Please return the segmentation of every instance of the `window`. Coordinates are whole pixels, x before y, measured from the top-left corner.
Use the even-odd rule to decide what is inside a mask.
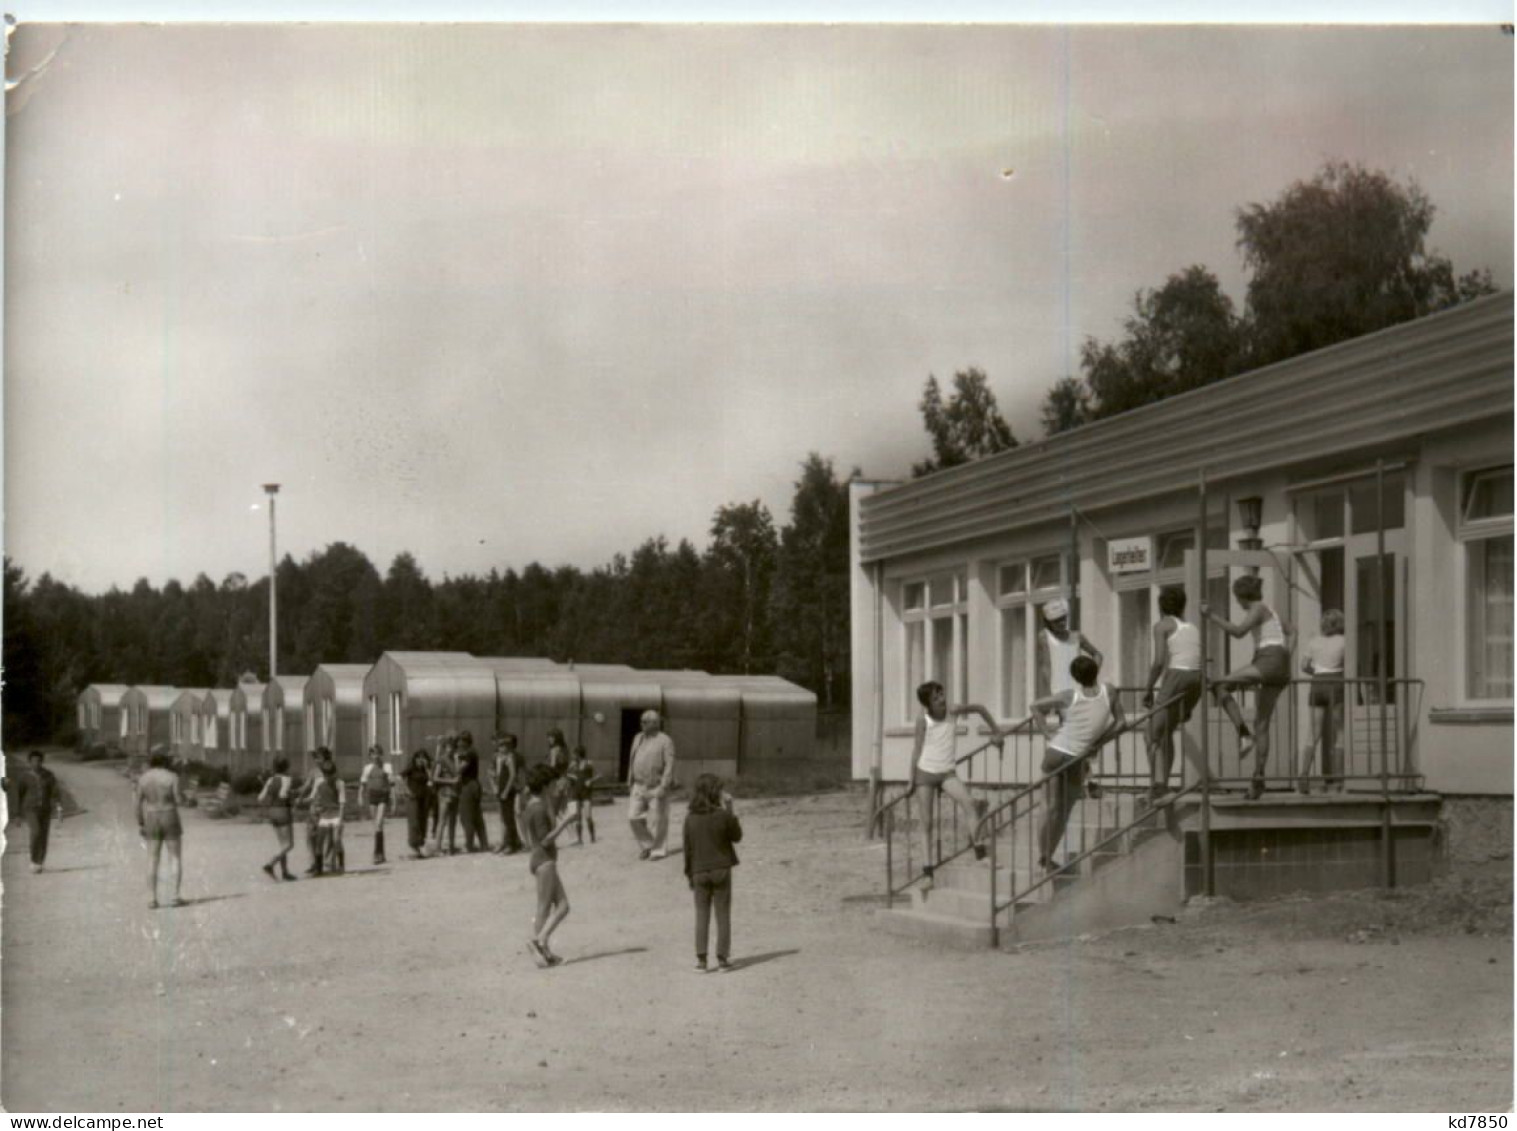
[[[1049,554],[1026,560],[1003,563],[997,570],[998,663],[999,669],[997,710],[1002,719],[1020,719],[1026,715],[1032,695],[1047,693],[1038,688],[1036,649],[1039,608],[1049,600],[1068,596],[1063,555]]]
[[[335,725],[334,721],[335,705],[333,700],[324,699],[320,702],[323,720],[321,731],[321,745],[333,746],[335,742]]]
[[[379,740],[378,724],[378,696],[367,696],[368,720],[366,739],[369,744]]]
[[[282,752],[284,744],[284,709],[282,705],[275,708],[274,717],[273,737],[269,747],[276,752]]]
[[[1465,477],[1461,492],[1458,535],[1463,556],[1464,610],[1464,695],[1470,702],[1511,702],[1513,698],[1514,609],[1513,604],[1513,467],[1480,470]]]
[[[401,692],[395,691],[390,694],[390,721],[391,725],[390,744],[391,753],[403,750],[404,746],[402,739],[402,718],[403,702]]]
[[[903,583],[902,589],[902,611],[906,685],[904,690],[905,718],[911,718],[919,708],[915,689],[924,682],[935,681],[943,684],[951,702],[963,702],[968,684],[967,617],[967,572],[953,571]]]

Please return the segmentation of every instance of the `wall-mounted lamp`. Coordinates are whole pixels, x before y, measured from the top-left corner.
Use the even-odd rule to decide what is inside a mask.
[[[1263,498],[1258,496],[1250,496],[1236,500],[1241,522],[1246,531],[1246,536],[1239,539],[1239,548],[1246,551],[1254,551],[1263,549],[1264,543],[1257,535],[1262,521]],[[1254,575],[1258,575],[1258,568],[1252,565],[1248,571]]]
[[[1251,537],[1256,536],[1261,525],[1263,501],[1262,497],[1256,496],[1251,496],[1238,499],[1237,504],[1241,523],[1248,531]]]

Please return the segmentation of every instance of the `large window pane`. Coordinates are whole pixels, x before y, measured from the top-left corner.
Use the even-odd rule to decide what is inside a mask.
[[[1470,542],[1467,546],[1467,694],[1474,699],[1513,699],[1513,654],[1514,620],[1513,597],[1513,536],[1508,535]]]
[[[1127,687],[1141,686],[1146,677],[1152,657],[1151,631],[1152,627],[1150,589],[1144,588],[1121,593],[1119,599],[1121,654],[1120,684]]]
[[[1025,563],[1018,563],[1000,566],[998,580],[998,595],[1004,596],[1026,592],[1026,570]]]
[[[1380,568],[1376,568],[1377,557],[1371,556],[1357,559],[1355,563],[1356,599],[1357,611],[1354,643],[1357,655],[1356,674],[1360,679],[1377,679],[1382,673],[1382,661],[1387,681],[1396,677],[1396,605],[1394,573],[1395,554],[1388,554],[1379,560]],[[1374,702],[1379,700],[1378,686],[1360,685],[1366,701]],[[1395,702],[1394,686],[1388,685],[1386,702]],[[1382,613],[1384,631],[1382,639]]]
[[[916,688],[926,681],[925,662],[925,622],[917,621],[906,624],[906,718],[912,718],[917,710],[918,704],[915,694]]]
[[[1034,589],[1053,588],[1061,587],[1063,583],[1060,555],[1050,555],[1033,560],[1031,564],[1031,584]]]
[[[957,699],[961,703],[967,701],[969,681],[968,662],[968,615],[961,613],[956,618],[957,664],[955,684],[955,692]]]
[[[1352,513],[1352,531],[1356,534],[1375,533],[1380,525],[1377,516],[1377,479],[1373,477],[1354,482],[1350,491],[1350,501]],[[1399,473],[1384,475],[1383,503],[1384,507],[1384,528],[1388,530],[1401,528],[1404,524],[1403,475]]]
[[[1342,537],[1344,533],[1344,513],[1345,499],[1343,490],[1334,489],[1305,496],[1297,501],[1297,516],[1301,533],[1308,542]]]
[[[905,609],[910,610],[923,608],[924,594],[924,585],[920,582],[907,583],[903,588],[903,604]]]
[[[1027,711],[1026,686],[1026,666],[1027,660],[1026,631],[1027,611],[1024,605],[1001,611],[1001,693],[1000,712],[1003,718],[1021,718]]]
[[[952,605],[955,599],[955,575],[947,574],[931,579],[930,584],[930,600],[932,606],[937,607]]]
[[[1480,472],[1470,476],[1467,481],[1461,512],[1463,520],[1468,522],[1512,516],[1514,504],[1513,491],[1513,469],[1509,467]]]
[[[1214,675],[1231,670],[1231,659],[1229,647],[1231,638],[1216,624],[1208,620],[1206,624],[1207,630],[1207,656],[1210,672]],[[1227,619],[1232,620],[1230,585],[1227,576],[1218,576],[1207,579],[1207,602],[1212,610]],[[1202,620],[1199,609],[1187,608],[1187,618],[1198,625]]]
[[[957,689],[952,676],[953,642],[953,630],[954,618],[951,616],[933,617],[931,637],[932,661],[929,678],[943,684],[951,700],[956,698]]]

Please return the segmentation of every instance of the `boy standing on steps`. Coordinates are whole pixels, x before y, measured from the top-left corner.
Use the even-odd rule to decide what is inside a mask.
[[[1073,689],[1043,698],[1032,704],[1031,713],[1049,743],[1041,768],[1045,775],[1056,774],[1047,785],[1045,795],[1046,816],[1039,837],[1039,866],[1049,872],[1062,868],[1053,859],[1063,837],[1070,813],[1079,797],[1089,767],[1085,758],[1124,725],[1124,715],[1115,687],[1099,682],[1099,667],[1093,658],[1081,654],[1070,663],[1070,673],[1076,685]],[[1061,723],[1055,731],[1045,718],[1049,713],[1058,714]]]
[[[1152,627],[1153,658],[1142,706],[1149,708],[1179,696],[1178,700],[1151,717],[1148,724],[1148,752],[1151,769],[1150,801],[1155,802],[1168,793],[1174,754],[1175,733],[1188,721],[1201,696],[1201,638],[1197,626],[1182,619],[1187,603],[1184,588],[1173,586],[1162,589],[1157,600],[1162,618]],[[1154,688],[1162,675],[1156,696]]]
[[[923,816],[925,875],[930,882],[933,873],[932,852],[935,802],[939,791],[946,794],[964,811],[971,830],[970,839],[976,859],[984,859],[986,852],[980,829],[981,814],[965,784],[957,775],[956,739],[958,718],[970,714],[979,714],[992,734],[991,742],[999,748],[1005,738],[987,709],[979,704],[949,705],[943,684],[929,680],[917,688],[916,695],[924,710],[915,723],[912,758],[912,780],[907,793],[924,789]]]

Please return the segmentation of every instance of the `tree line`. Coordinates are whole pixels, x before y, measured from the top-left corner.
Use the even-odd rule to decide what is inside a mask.
[[[276,566],[279,671],[307,675],[321,663],[372,663],[385,650],[466,651],[480,656],[539,655],[563,662],[619,662],[645,669],[701,669],[717,674],[778,674],[816,692],[822,710],[847,705],[849,684],[847,480],[837,476],[832,461],[814,453],[801,466],[786,524],[778,528],[768,508],[757,500],[718,507],[705,549],[655,536],[594,570],[538,565],[430,580],[410,552],[398,553],[383,575],[360,549],[338,541],[298,562],[287,554]],[[16,743],[68,738],[78,693],[90,683],[159,684],[188,688],[232,687],[245,673],[268,678],[268,579],[232,573],[217,583],[202,573],[187,585],[172,579],[158,589],[143,578],[130,589],[89,595],[44,573],[33,582],[8,558],[4,566],[4,737]]]
[[[1196,263],[1174,273],[1160,286],[1137,291],[1119,337],[1109,341],[1087,336],[1080,347],[1080,374],[1061,377],[1048,390],[1041,407],[1041,430],[1048,437],[1246,372],[1436,312],[1496,291],[1488,269],[1457,274],[1450,260],[1425,248],[1436,208],[1414,181],[1399,184],[1382,172],[1343,162],[1328,162],[1309,180],[1294,182],[1273,202],[1249,204],[1235,210],[1236,246],[1248,276],[1244,311],[1238,312],[1211,269]],[[919,476],[1019,445],[1002,417],[984,371],[971,367],[956,373],[949,396],[930,375],[918,406],[934,452],[912,470]]]

